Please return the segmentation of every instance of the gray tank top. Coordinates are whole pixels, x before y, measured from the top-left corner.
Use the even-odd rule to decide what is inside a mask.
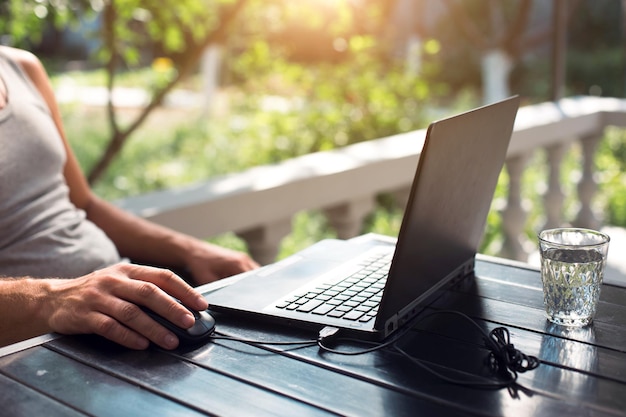
[[[120,261],[116,247],[103,231],[86,219],[84,211],[78,209],[69,201],[69,191],[63,175],[66,154],[60,137],[48,108],[36,88],[18,65],[0,52],[0,80],[4,81],[8,91],[8,103],[0,112],[0,276],[63,277],[77,277]]]

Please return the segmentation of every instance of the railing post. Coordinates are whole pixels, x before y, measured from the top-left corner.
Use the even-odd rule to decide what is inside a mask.
[[[291,232],[291,219],[288,219],[268,224],[236,234],[245,241],[250,254],[260,265],[266,265],[275,261],[278,255],[282,239]]]
[[[581,206],[576,218],[573,223],[577,226],[594,229],[598,228],[600,223],[593,212],[591,202],[598,188],[598,186],[594,178],[595,165],[594,160],[596,149],[598,144],[601,139],[601,135],[595,135],[581,139],[583,163],[582,175],[577,187],[579,199]]]
[[[557,227],[563,223],[563,208],[565,196],[562,190],[560,176],[561,168],[561,164],[566,151],[569,146],[562,143],[546,148],[549,173],[548,182],[548,187],[543,197],[546,216],[546,221],[543,228],[546,229]]]
[[[360,234],[363,226],[363,221],[366,216],[374,210],[376,205],[374,195],[356,200],[349,201],[345,203],[325,209],[324,213],[327,217],[330,224],[336,231],[339,239],[348,239],[356,236]]]
[[[507,205],[502,214],[502,223],[504,238],[503,245],[501,251],[501,256],[507,258],[523,261],[527,260],[528,254],[524,247],[523,240],[523,231],[527,214],[522,205],[521,186],[521,178],[528,159],[528,155],[520,155],[507,160],[505,166],[509,176],[509,188],[508,192]]]

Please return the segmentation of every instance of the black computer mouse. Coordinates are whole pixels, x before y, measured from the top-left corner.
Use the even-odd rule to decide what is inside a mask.
[[[193,314],[196,320],[194,325],[188,329],[181,328],[148,308],[141,306],[142,310],[158,323],[172,332],[179,340],[179,347],[193,345],[203,344],[208,342],[215,328],[215,320],[208,312],[204,311],[199,312],[189,309]]]

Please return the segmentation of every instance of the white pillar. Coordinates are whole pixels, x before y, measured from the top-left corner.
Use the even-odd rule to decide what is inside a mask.
[[[252,258],[262,265],[266,265],[275,262],[278,255],[282,239],[291,232],[291,218],[284,220],[261,226],[253,229],[237,233],[245,242]]]
[[[557,144],[546,149],[547,153],[547,160],[549,172],[548,187],[543,197],[546,215],[546,221],[542,229],[547,229],[557,227],[563,225],[563,205],[565,197],[561,187],[561,181],[560,177],[561,167],[561,163],[568,146],[564,144]]]
[[[211,44],[203,52],[200,64],[203,84],[203,98],[204,112],[208,115],[211,111],[214,104],[219,85],[220,68],[222,59],[222,47],[217,44]]]
[[[323,210],[333,228],[337,231],[338,237],[342,239],[346,239],[357,236],[361,233],[365,217],[374,210],[376,205],[374,196],[366,197],[356,200],[349,201],[343,204]]]
[[[504,51],[497,49],[493,49],[484,53],[481,59],[482,69],[483,95],[483,103],[488,104],[501,100],[510,96],[509,79],[509,75],[513,67],[513,63],[511,57]]]
[[[577,187],[581,206],[577,216],[573,223],[577,226],[594,229],[598,228],[600,224],[592,209],[592,199],[599,188],[594,177],[595,166],[594,159],[597,146],[602,136],[593,136],[581,139],[583,162],[583,167],[581,179]]]

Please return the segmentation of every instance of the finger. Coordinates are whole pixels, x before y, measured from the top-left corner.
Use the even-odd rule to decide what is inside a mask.
[[[152,319],[142,310],[137,305],[121,300],[117,300],[111,307],[111,313],[112,323],[105,318],[101,319],[105,325],[111,326],[110,329],[104,328],[99,329],[105,337],[109,338],[131,348],[140,349],[146,348],[148,340],[166,349],[173,349],[177,347],[179,342],[175,335]],[[194,322],[193,316],[191,316],[190,323]],[[184,327],[188,327],[189,321]],[[174,303],[179,307],[178,303]],[[188,313],[186,309],[182,308]]]
[[[165,269],[133,265],[127,265],[131,268],[127,272],[128,276],[136,280],[153,283],[167,293],[181,301],[185,305],[194,310],[205,310],[209,305],[202,295],[190,286],[181,278],[169,270]],[[149,307],[159,313],[164,310],[157,311],[158,305],[156,302],[152,305],[153,299],[145,299],[146,303],[140,302],[141,304]],[[168,304],[171,309],[175,304]],[[147,297],[153,297],[153,295],[148,293]],[[142,300],[133,300],[137,302]]]
[[[126,284],[116,289],[116,294],[117,298],[108,306],[101,306],[106,312],[130,327],[139,330],[143,335],[147,329],[143,327],[136,328],[132,325],[138,317],[147,317],[138,306],[142,306],[146,307],[165,319],[182,328],[189,328],[194,324],[195,320],[191,312],[156,285],[150,282],[138,280],[125,280]]]
[[[247,270],[251,270],[260,268],[261,265],[255,261],[251,259],[247,266]]]
[[[98,334],[114,342],[131,349],[140,350],[146,349],[149,345],[149,339],[123,325],[115,319],[107,315],[94,312],[92,316],[88,320],[92,325],[92,329],[86,333]]]

